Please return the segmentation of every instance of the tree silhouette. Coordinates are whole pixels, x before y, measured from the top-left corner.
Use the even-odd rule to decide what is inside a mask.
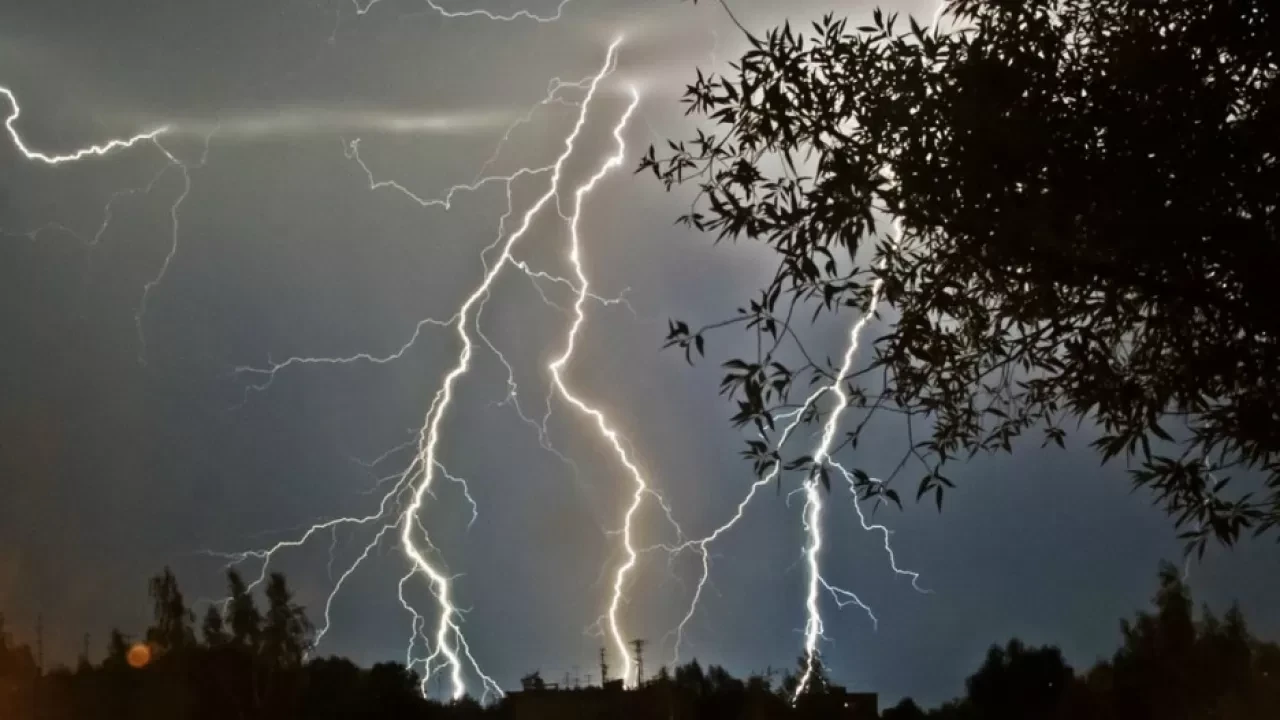
[[[732,318],[701,327],[673,320],[667,342],[699,357],[711,330],[736,324],[756,334],[758,354],[729,360],[721,389],[739,404],[733,423],[775,433],[778,413],[795,409],[814,383],[838,381],[867,416],[889,410],[903,417],[910,447],[888,481],[912,465],[922,468],[916,498],[931,494],[941,508],[947,461],[1012,448],[1015,438],[1038,428],[1046,443],[1064,444],[1069,422],[1096,424],[1100,434],[1091,444],[1104,460],[1123,454],[1137,484],[1150,487],[1200,550],[1210,535],[1230,544],[1248,527],[1264,533],[1280,520],[1280,300],[1273,273],[1280,264],[1280,92],[1280,7],[1270,0],[951,0],[944,32],[876,10],[871,24],[854,29],[828,15],[806,36],[787,25],[755,38],[727,78],[699,73],[684,97],[688,112],[712,123],[659,158],[653,146],[640,164],[667,185],[694,184],[698,199],[679,221],[724,240],[750,239],[771,248],[778,260],[772,280]],[[863,312],[878,284],[896,322],[875,342],[872,358],[848,377],[804,345],[796,325],[821,314]],[[751,440],[746,452],[761,474],[780,464],[814,473],[811,457],[784,459],[764,441]],[[1225,494],[1231,471],[1259,484],[1256,493]],[[897,502],[897,492],[860,474],[861,491]],[[842,447],[855,445],[865,421],[842,437]]]
[[[154,624],[147,632],[147,640],[158,652],[182,652],[195,644],[195,638],[192,627],[195,615],[188,609],[175,577],[168,567],[150,581],[149,591],[153,602]]]
[[[911,698],[904,698],[893,707],[885,709],[881,714],[881,720],[923,720],[927,717],[925,711],[918,706]]]
[[[1058,649],[1053,647],[1029,648],[1015,638],[1004,647],[992,646],[982,667],[966,681],[967,699],[972,708],[984,718],[992,720],[1043,720],[1054,716],[1073,680],[1073,671],[1066,663]]]
[[[806,673],[810,673],[803,695],[823,695],[829,692],[831,683],[825,666],[819,652],[815,652],[812,659],[807,655],[798,656],[795,671],[784,675],[781,685],[781,691],[786,698],[794,698],[801,679]]]
[[[201,625],[203,642],[210,648],[219,648],[230,642],[230,637],[225,630],[225,622],[221,612],[216,606],[212,605],[207,610]]]
[[[118,629],[113,628],[109,634],[108,645],[104,662],[105,665],[116,668],[123,668],[127,666],[127,656],[129,651],[130,645],[127,637]]]
[[[212,632],[201,633],[212,642],[199,642],[190,636],[190,616],[172,573],[165,571],[148,585],[157,617],[147,636],[183,638],[184,646],[170,644],[139,668],[127,664],[128,637],[113,631],[104,662],[39,673],[29,647],[15,642],[0,619],[0,718],[6,720],[408,720],[495,718],[506,720],[540,720],[565,717],[684,720],[774,720],[778,718],[876,718],[871,708],[853,709],[843,687],[833,685],[819,656],[807,692],[793,703],[797,679],[810,665],[803,655],[779,687],[760,674],[740,681],[721,667],[692,662],[659,671],[641,689],[547,688],[536,671],[522,679],[523,690],[484,707],[473,698],[440,702],[423,698],[421,677],[401,663],[380,663],[366,669],[340,657],[302,659],[295,650],[306,645],[308,623],[282,577],[266,581],[267,611],[258,648]],[[1172,566],[1162,566],[1152,608],[1121,624],[1121,645],[1110,659],[1076,678],[1055,647],[1031,648],[1016,640],[992,648],[980,668],[968,679],[965,696],[926,713],[908,699],[884,711],[881,720],[1146,720],[1271,720],[1280,716],[1280,646],[1253,638],[1238,607],[1218,617],[1206,609],[1197,614],[1190,593]],[[232,602],[213,604],[219,612],[204,614],[204,629],[216,628],[215,615],[233,615]]]
[[[282,669],[293,669],[300,666],[304,656],[310,647],[311,635],[313,628],[302,607],[293,602],[293,597],[283,574],[273,572],[268,579],[266,590],[268,605],[262,632],[262,654],[271,666]]]

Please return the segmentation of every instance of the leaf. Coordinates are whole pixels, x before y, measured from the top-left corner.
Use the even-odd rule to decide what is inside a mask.
[[[901,502],[897,492],[892,489],[883,489],[882,494],[897,505],[900,511],[902,508]]]

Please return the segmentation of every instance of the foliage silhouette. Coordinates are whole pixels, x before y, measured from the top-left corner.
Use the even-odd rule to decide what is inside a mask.
[[[918,464],[923,474],[914,492],[942,504],[948,460],[1013,449],[1015,439],[1038,428],[1045,444],[1065,445],[1069,422],[1095,424],[1100,435],[1090,443],[1104,461],[1125,455],[1135,483],[1152,488],[1194,550],[1212,536],[1230,545],[1246,530],[1267,533],[1280,519],[1280,288],[1273,276],[1280,264],[1280,6],[1270,0],[950,0],[944,30],[876,10],[871,25],[855,28],[828,15],[806,35],[785,25],[756,38],[727,77],[699,73],[684,97],[688,113],[711,123],[660,156],[652,146],[637,171],[651,171],[665,186],[694,185],[697,200],[679,222],[726,240],[750,239],[771,248],[778,260],[773,278],[736,316],[700,327],[672,320],[667,340],[690,360],[705,353],[710,331],[736,325],[756,334],[757,354],[727,361],[721,390],[738,404],[733,423],[776,434],[778,413],[797,409],[816,383],[840,382],[858,408],[902,415],[910,447],[887,481]],[[895,321],[875,343],[872,359],[847,377],[807,346],[796,329],[807,317],[864,312],[877,281]],[[751,440],[745,453],[762,476],[778,464],[816,474],[812,458],[785,459],[765,441]],[[898,502],[897,490],[859,474],[860,492]],[[1233,470],[1261,487],[1231,496],[1223,492]],[[866,420],[843,436],[843,447],[856,445]]]
[[[144,667],[130,666],[130,639],[113,631],[103,662],[41,673],[30,649],[11,638],[0,615],[0,716],[6,720],[160,720],[245,720],[446,719],[641,718],[735,720],[774,718],[876,718],[873,696],[850,694],[832,682],[819,657],[808,692],[793,704],[792,693],[808,662],[803,656],[778,685],[765,674],[738,680],[720,666],[704,667],[695,660],[673,668],[662,667],[641,689],[553,687],[536,670],[522,678],[522,688],[485,707],[473,699],[443,704],[422,698],[422,678],[400,663],[380,663],[366,670],[341,657],[307,657],[311,626],[281,577],[270,578],[265,618],[238,576],[228,577],[229,590],[241,590],[238,608],[228,601],[205,615],[203,641],[194,639],[191,614],[167,568],[150,583],[155,618],[144,636],[153,652]],[[965,696],[926,712],[908,698],[879,715],[884,720],[1166,720],[1258,720],[1280,718],[1280,646],[1253,638],[1238,607],[1218,618],[1206,608],[1196,617],[1190,594],[1172,566],[1163,566],[1152,610],[1121,623],[1121,647],[1082,676],[1074,674],[1055,647],[1031,648],[1016,640],[992,646],[982,666],[967,680]],[[214,617],[239,613],[242,628],[261,627],[258,641],[219,632]]]

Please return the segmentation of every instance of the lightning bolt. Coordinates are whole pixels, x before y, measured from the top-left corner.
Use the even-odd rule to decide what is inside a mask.
[[[170,266],[177,253],[180,228],[179,209],[186,200],[192,190],[191,170],[202,168],[207,164],[212,139],[217,130],[216,126],[204,139],[203,151],[198,162],[190,165],[180,160],[161,144],[158,138],[152,136],[151,140],[169,160],[171,165],[179,168],[183,179],[183,189],[169,209],[171,229],[169,249],[156,275],[145,284],[139,305],[135,313],[135,325],[139,343],[138,361],[145,365],[146,341],[143,323],[151,294],[160,284],[167,274]],[[109,220],[108,216],[99,232],[99,238]]]
[[[805,602],[804,652],[807,659],[806,670],[797,684],[796,698],[806,690],[815,665],[818,641],[823,635],[823,623],[819,605],[820,589],[828,590],[839,608],[852,604],[864,610],[877,628],[879,622],[873,611],[855,593],[831,584],[822,576],[819,559],[822,547],[822,514],[824,508],[818,486],[820,469],[825,465],[838,469],[849,483],[855,509],[863,531],[881,533],[892,572],[910,578],[913,588],[920,592],[929,592],[919,586],[919,573],[899,567],[890,539],[891,532],[883,525],[869,523],[861,507],[853,477],[845,468],[829,456],[842,414],[848,407],[849,399],[842,387],[843,379],[849,375],[860,344],[861,335],[872,318],[882,296],[883,280],[876,279],[868,306],[851,328],[840,371],[830,383],[820,387],[806,398],[799,408],[776,418],[792,420],[782,430],[774,449],[781,450],[817,401],[828,392],[834,394],[838,400],[826,419],[817,448],[813,454],[813,470],[797,492],[803,493],[802,525],[807,539],[802,555],[807,571]],[[729,519],[706,537],[673,546],[653,546],[674,555],[689,550],[695,550],[700,558],[701,574],[687,611],[676,628],[673,662],[678,662],[680,647],[685,630],[695,613],[710,575],[709,547],[732,529],[743,517],[747,507],[760,489],[776,480],[782,468],[781,463],[775,463],[768,472],[754,482]]]
[[[621,630],[618,615],[624,595],[627,578],[638,562],[638,553],[633,544],[633,521],[645,498],[651,491],[642,473],[624,447],[620,436],[602,411],[588,404],[571,391],[564,379],[564,370],[571,359],[586,318],[584,305],[589,297],[590,284],[582,265],[581,243],[578,228],[584,201],[600,180],[624,160],[626,148],[622,133],[640,101],[636,88],[630,88],[631,99],[627,109],[613,131],[617,150],[587,182],[577,188],[574,197],[574,208],[569,227],[570,248],[568,258],[576,275],[578,292],[574,305],[574,319],[568,333],[564,350],[548,367],[560,396],[579,411],[592,419],[632,478],[635,489],[624,515],[622,535],[626,560],[615,570],[612,594],[607,613],[610,634],[622,661],[624,682],[629,682],[633,671],[633,664],[626,650],[626,641]]]
[[[805,605],[807,613],[805,632],[804,652],[808,660],[805,671],[799,679],[795,692],[797,698],[806,691],[815,667],[818,639],[822,636],[823,626],[818,600],[820,586],[831,587],[821,575],[819,557],[822,546],[821,524],[823,505],[818,486],[820,469],[830,460],[830,453],[841,416],[848,406],[849,399],[842,387],[843,379],[849,375],[860,343],[861,334],[874,315],[874,310],[881,300],[884,282],[878,277],[873,283],[867,307],[850,330],[848,343],[840,370],[831,384],[823,388],[806,400],[806,408],[821,394],[832,393],[837,399],[835,407],[829,411],[820,441],[813,455],[813,470],[805,481],[804,527],[809,536],[805,559],[809,574]],[[861,601],[857,601],[858,605],[865,608]]]
[[[701,558],[701,575],[686,613],[676,629],[675,653],[678,658],[684,631],[694,615],[710,575],[710,547],[738,524],[759,489],[778,478],[780,462],[753,483],[729,520],[702,539],[686,540],[669,506],[635,461],[636,453],[604,411],[576,394],[565,377],[587,321],[586,303],[630,306],[625,299],[593,295],[585,268],[579,224],[588,198],[604,178],[624,161],[627,147],[623,136],[640,102],[639,91],[631,87],[629,104],[611,131],[615,149],[575,191],[569,215],[560,207],[564,169],[587,122],[597,91],[616,68],[620,36],[609,45],[603,64],[594,75],[572,83],[553,78],[542,101],[512,122],[471,182],[450,187],[439,197],[421,196],[397,181],[380,179],[360,155],[360,138],[343,142],[343,155],[362,171],[370,191],[394,190],[422,208],[451,209],[457,195],[503,185],[507,203],[494,240],[480,251],[483,275],[452,316],[419,320],[406,342],[384,354],[366,352],[344,357],[293,357],[261,367],[240,366],[234,372],[256,380],[245,385],[245,394],[267,390],[279,374],[293,368],[312,365],[388,364],[402,359],[430,327],[454,329],[462,346],[430,403],[415,438],[362,465],[373,468],[399,452],[415,451],[402,471],[381,478],[367,494],[377,494],[390,482],[373,513],[317,521],[295,537],[262,549],[228,553],[208,552],[234,566],[254,559],[262,567],[248,589],[261,586],[276,555],[308,544],[316,535],[330,534],[328,574],[332,583],[315,640],[318,646],[332,629],[331,605],[353,574],[392,537],[406,557],[408,568],[397,584],[397,599],[411,618],[405,664],[423,668],[422,691],[436,673],[448,673],[453,700],[467,695],[466,672],[480,679],[483,700],[503,690],[480,668],[462,629],[465,611],[454,603],[454,581],[421,519],[438,476],[459,486],[471,509],[471,524],[478,518],[478,507],[465,480],[450,473],[438,456],[445,420],[454,400],[456,386],[470,371],[478,342],[490,350],[507,370],[505,403],[513,406],[522,421],[537,430],[540,445],[576,470],[578,466],[552,446],[547,429],[555,396],[593,423],[628,475],[632,488],[619,531],[623,559],[612,571],[611,593],[602,621],[621,661],[624,682],[633,685],[635,671],[620,619],[630,578],[646,549],[636,547],[636,517],[648,498],[656,501],[676,531],[676,544],[655,546],[672,554],[695,550]],[[781,449],[817,401],[830,392],[835,398],[813,455],[813,468],[798,491],[806,497],[801,518],[806,537],[802,555],[806,569],[804,648],[808,663],[796,689],[796,698],[809,686],[823,629],[820,601],[824,589],[839,607],[858,605],[878,624],[875,614],[854,593],[829,583],[821,573],[823,502],[817,483],[823,467],[840,471],[853,491],[853,503],[863,531],[881,533],[891,568],[919,590],[919,573],[899,568],[886,526],[869,523],[861,508],[852,474],[830,457],[839,422],[850,401],[840,384],[849,374],[864,331],[881,299],[884,282],[875,280],[868,306],[851,328],[841,370],[830,383],[810,395],[783,430],[775,447]],[[513,366],[480,327],[480,318],[496,281],[507,266],[524,273],[545,302],[572,316],[561,352],[546,366],[551,379],[545,414],[539,422],[520,406]],[[180,209],[192,191],[192,171],[206,166],[214,131],[207,135],[198,162],[181,161],[161,142],[170,125],[56,156],[30,149],[14,126],[22,111],[12,91],[0,86],[13,110],[4,122],[14,144],[27,160],[54,166],[103,155],[150,142],[169,160],[145,188],[118,191],[111,196],[90,246],[100,241],[111,221],[113,204],[122,197],[149,190],[172,168],[181,173],[184,187],[170,207],[170,240],[167,254],[154,277],[145,284],[135,315],[140,361],[145,361],[144,319],[150,298],[164,280],[179,249]],[[541,108],[553,104],[577,109],[576,120],[553,164],[522,168],[506,174],[489,174],[512,135]],[[568,225],[568,258],[574,278],[563,278],[535,268],[513,253],[537,216],[551,203]],[[553,14],[543,15],[524,9],[502,14],[484,9],[450,10],[431,0],[426,5],[445,18],[481,17],[505,23],[523,19],[543,24],[559,20],[570,0],[560,0]],[[546,190],[525,210],[515,230],[508,232],[507,223],[515,214],[512,194],[515,183],[548,178]],[[367,540],[355,559],[335,571],[339,531],[360,531]],[[428,617],[409,597],[413,582],[423,583],[436,604],[435,626],[430,630]],[[574,299],[571,308],[560,308],[545,294],[543,282],[571,289]],[[380,0],[352,0],[358,15],[367,14]],[[54,223],[26,234],[33,238],[44,229],[68,229]],[[564,97],[569,89],[584,93],[580,101]]]
[[[21,114],[21,108],[15,95],[8,87],[0,86],[0,93],[7,97],[12,109],[4,124],[14,144],[26,159],[50,165],[59,165],[74,162],[92,156],[102,156],[117,150],[128,148],[146,141],[152,141],[170,130],[167,125],[123,139],[112,139],[103,144],[91,146],[60,155],[51,155],[31,149],[24,141],[15,127],[15,123]]]
[[[417,462],[422,466],[423,477],[401,517],[402,544],[417,568],[431,579],[440,605],[440,617],[436,635],[436,648],[447,656],[453,684],[453,698],[458,699],[465,695],[466,689],[456,652],[447,642],[451,629],[459,639],[459,644],[465,642],[454,620],[455,610],[450,599],[450,582],[429,563],[413,540],[410,518],[416,517],[421,509],[425,492],[432,482],[435,469],[435,456],[440,437],[440,428],[446,411],[452,399],[454,384],[469,370],[474,344],[467,330],[467,315],[487,295],[501,268],[511,259],[514,246],[525,235],[539,211],[558,194],[563,168],[586,122],[587,112],[600,83],[615,67],[620,37],[610,44],[604,66],[592,79],[574,127],[564,143],[564,150],[554,164],[549,188],[525,213],[520,227],[508,237],[497,262],[486,273],[481,283],[464,302],[458,313],[458,332],[463,348],[456,364],[446,377],[429,410],[422,434],[422,445]]]
[[[823,468],[830,466],[842,473],[849,485],[856,514],[863,531],[881,533],[891,569],[895,574],[909,577],[913,588],[919,592],[930,593],[919,585],[920,573],[900,568],[890,540],[891,531],[883,525],[869,523],[861,507],[853,475],[829,456],[840,420],[850,401],[841,386],[843,379],[849,375],[862,335],[882,297],[883,281],[877,277],[873,284],[868,306],[851,327],[840,371],[829,384],[821,386],[807,397],[799,408],[775,419],[792,419],[779,436],[774,450],[780,450],[820,398],[830,392],[838,399],[824,423],[819,442],[812,456],[812,470],[797,492],[806,496],[802,512],[802,525],[806,538],[802,556],[807,572],[805,600],[804,655],[806,659],[805,670],[797,684],[793,701],[807,690],[816,666],[818,640],[823,637],[823,624],[819,602],[821,590],[826,589],[840,609],[852,604],[864,610],[877,628],[878,620],[871,608],[854,593],[830,583],[821,574],[820,556],[823,545],[822,520],[824,507],[818,485]],[[781,462],[774,464],[765,475],[753,482],[729,519],[705,537],[674,545],[655,545],[641,551],[663,550],[673,557],[691,549],[699,555],[701,572],[688,608],[674,631],[673,663],[679,663],[680,649],[686,627],[694,616],[710,576],[710,546],[726,534],[743,518],[746,509],[761,488],[776,480],[782,468]],[[936,7],[931,19],[931,27],[935,33],[948,5],[945,0]],[[902,228],[900,222],[895,221],[895,242],[901,239]],[[746,31],[726,5],[722,4],[740,30]]]
[[[363,362],[382,364],[400,359],[415,344],[426,326],[455,327],[462,348],[434,396],[416,438],[414,457],[398,476],[392,489],[384,494],[376,511],[363,517],[343,517],[314,524],[296,539],[282,541],[268,549],[218,555],[235,563],[257,558],[263,567],[252,587],[264,581],[269,563],[278,552],[306,544],[318,532],[377,524],[378,530],[354,562],[345,567],[325,601],[324,623],[316,638],[321,641],[331,626],[329,608],[346,581],[393,530],[398,532],[399,544],[411,566],[396,588],[400,602],[413,619],[406,656],[410,666],[424,666],[423,688],[435,672],[448,671],[452,698],[459,699],[468,693],[463,671],[468,668],[482,681],[485,696],[502,691],[495,681],[483,672],[472,654],[461,627],[461,611],[453,603],[453,578],[445,574],[431,557],[440,555],[419,520],[438,473],[462,485],[475,515],[476,507],[463,481],[451,475],[437,457],[444,420],[453,401],[456,384],[470,371],[476,346],[471,329],[502,269],[508,265],[533,272],[513,256],[514,248],[528,232],[535,217],[549,204],[558,203],[564,168],[587,121],[588,111],[601,84],[615,69],[620,37],[609,46],[603,66],[585,85],[585,96],[578,106],[577,119],[553,165],[541,168],[523,169],[501,177],[487,176],[450,189],[443,198],[424,198],[393,181],[379,181],[358,155],[358,143],[346,144],[348,154],[366,173],[371,190],[394,189],[423,207],[448,207],[454,194],[494,183],[505,184],[508,206],[500,221],[497,239],[482,251],[483,277],[448,320],[427,319],[418,323],[410,339],[389,355],[377,356],[367,353],[341,358],[292,357],[264,368],[240,367],[236,372],[263,377],[263,381],[246,389],[265,390],[280,372],[298,365],[341,365]],[[512,211],[511,189],[516,180],[550,173],[547,190],[525,211],[517,228],[508,235],[504,230]],[[416,578],[424,579],[437,604],[438,616],[434,633],[426,635],[426,619],[408,598],[408,586]],[[580,283],[577,310],[592,296]],[[597,178],[578,190],[576,208]],[[565,83],[553,82],[547,97],[553,98]],[[511,370],[511,366],[477,330],[477,334]],[[370,466],[405,448],[401,445],[378,458]],[[414,656],[420,640],[430,654]],[[621,162],[620,155],[609,159],[608,169]],[[498,249],[498,256],[490,262],[489,254]],[[634,109],[633,100],[623,124]]]
[[[206,164],[213,135],[217,132],[217,125],[204,138],[203,150],[199,161],[193,165],[183,162],[161,143],[161,137],[170,131],[168,124],[127,138],[112,139],[102,144],[92,145],[64,154],[48,154],[29,148],[14,125],[22,113],[15,94],[7,87],[0,86],[0,93],[7,97],[12,109],[4,124],[13,143],[26,159],[53,166],[71,163],[92,157],[98,157],[146,142],[153,144],[168,160],[168,164],[158,172],[144,188],[126,189],[112,194],[104,209],[102,222],[88,245],[94,246],[101,240],[111,222],[114,203],[121,198],[142,192],[148,194],[170,167],[178,167],[183,177],[183,189],[170,208],[171,233],[169,249],[156,275],[144,285],[142,296],[134,317],[139,343],[139,361],[145,364],[145,339],[143,321],[151,294],[163,280],[178,250],[179,210],[191,192],[191,170],[201,168]],[[75,236],[80,237],[59,223],[53,223],[26,234],[32,238],[44,229],[63,229]]]
[[[817,643],[823,632],[823,624],[818,603],[819,587],[826,587],[838,601],[844,596],[870,612],[856,595],[830,585],[821,575],[819,557],[822,546],[821,522],[823,503],[817,487],[820,473],[825,466],[832,464],[830,455],[840,418],[848,407],[849,399],[842,387],[843,379],[849,375],[863,332],[873,317],[883,295],[884,279],[878,276],[873,282],[867,306],[852,327],[840,371],[829,385],[820,389],[805,402],[806,409],[819,395],[829,392],[837,396],[836,406],[829,411],[820,441],[813,454],[813,469],[804,484],[806,501],[804,526],[809,536],[804,553],[808,572],[808,580],[805,604],[807,616],[804,635],[805,669],[798,681],[793,698],[793,702],[806,691],[815,671],[818,658]],[[948,4],[945,0],[935,8],[930,26],[935,34]],[[888,543],[888,531],[885,529],[885,541],[895,573],[912,575],[913,586],[919,590],[917,574],[900,572]],[[904,230],[901,218],[896,218],[893,223],[895,244],[900,243]],[[861,511],[858,506],[858,514],[865,530],[869,529]],[[886,168],[883,173],[893,182],[892,173]],[[855,488],[854,495],[856,508],[857,496]]]
[[[425,0],[429,8],[445,18],[456,18],[481,17],[489,20],[504,21],[508,22],[520,19],[526,19],[541,23],[549,23],[561,19],[564,7],[573,0],[561,0],[553,14],[542,16],[524,9],[505,14],[493,12],[485,9],[449,10],[443,7],[433,0]],[[358,15],[363,15],[369,12],[372,7],[378,4],[382,0],[369,0],[363,5],[357,0],[352,0]]]

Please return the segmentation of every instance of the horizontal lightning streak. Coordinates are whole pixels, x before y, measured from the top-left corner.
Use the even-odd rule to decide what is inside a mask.
[[[522,9],[506,14],[493,12],[485,9],[449,10],[439,5],[433,0],[426,0],[426,4],[433,10],[445,18],[456,18],[481,17],[489,20],[504,21],[512,21],[520,19],[526,19],[541,23],[549,23],[559,20],[562,15],[564,7],[573,0],[561,0],[553,15],[542,16],[527,10]],[[363,15],[382,0],[369,0],[363,5],[357,0],[352,0],[358,15]]]

